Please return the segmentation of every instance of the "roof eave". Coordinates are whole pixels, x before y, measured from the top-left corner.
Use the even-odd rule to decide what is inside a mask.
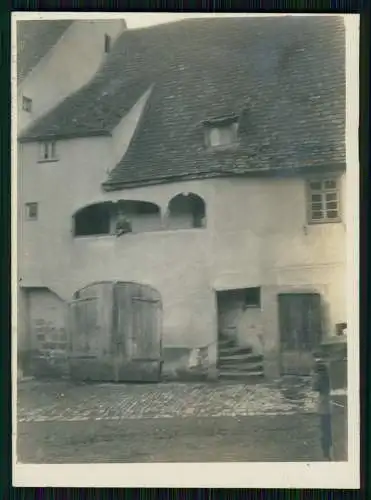
[[[84,138],[97,137],[101,136],[103,137],[112,136],[111,131],[105,130],[98,130],[94,131],[77,132],[60,134],[47,135],[43,135],[27,136],[19,137],[18,140],[21,143],[26,143],[47,141],[51,141],[71,139]]]
[[[143,186],[157,185],[174,182],[179,182],[198,179],[229,177],[239,177],[243,176],[248,177],[283,176],[315,174],[337,172],[341,172],[346,170],[346,162],[337,162],[331,164],[280,168],[264,167],[258,167],[243,171],[233,170],[221,170],[217,172],[203,172],[191,174],[186,174],[174,176],[159,177],[151,179],[142,179],[134,181],[128,181],[106,182],[102,183],[103,190],[107,192],[115,191]]]

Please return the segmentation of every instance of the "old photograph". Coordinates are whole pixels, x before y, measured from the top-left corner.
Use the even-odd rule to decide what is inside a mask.
[[[357,15],[217,15],[138,13],[88,16],[46,14],[18,16],[13,22],[13,196],[14,320],[13,368],[15,427],[14,451],[16,465],[258,463],[332,465],[357,460],[349,445],[357,435],[356,424],[350,426],[349,408],[357,412],[357,381],[350,383],[350,371],[357,379],[358,361],[354,355],[358,340],[357,322],[349,317],[357,308],[349,262],[354,251],[358,201],[348,202],[358,167],[349,147],[349,47],[359,42],[347,28]]]

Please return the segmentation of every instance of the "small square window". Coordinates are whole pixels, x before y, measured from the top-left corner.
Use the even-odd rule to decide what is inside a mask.
[[[105,36],[104,43],[104,47],[105,53],[106,53],[110,52],[111,46],[111,38],[110,36],[106,34]]]
[[[55,141],[47,141],[49,142],[44,142],[40,143],[40,161],[53,161],[57,160],[57,156],[56,145]]]
[[[26,219],[29,220],[37,220],[38,216],[38,203],[35,202],[25,203],[26,213]]]
[[[30,113],[32,110],[32,99],[31,99],[27,97],[23,96],[22,101],[22,109],[25,111]]]
[[[309,222],[315,223],[326,222],[336,222],[340,220],[340,191],[337,179],[323,179],[325,180],[311,181],[309,183]]]

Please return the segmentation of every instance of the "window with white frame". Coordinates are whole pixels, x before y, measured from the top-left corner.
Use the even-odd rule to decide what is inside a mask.
[[[36,202],[30,202],[25,204],[26,219],[29,220],[37,220],[38,216],[38,203]]]
[[[309,223],[336,222],[340,221],[341,216],[340,211],[340,187],[338,178],[326,178],[324,179],[317,179],[309,181],[308,187],[309,189],[309,205],[308,207]]]
[[[22,109],[25,111],[30,113],[32,110],[32,99],[29,98],[25,96],[23,96],[22,99]]]
[[[53,161],[57,160],[56,142],[54,141],[46,141],[40,143],[40,152],[39,157],[40,161]]]

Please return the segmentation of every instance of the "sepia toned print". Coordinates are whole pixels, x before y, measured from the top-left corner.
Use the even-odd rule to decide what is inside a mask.
[[[346,201],[349,168],[347,140],[347,33],[345,16],[235,16],[193,17],[135,25],[134,15],[97,19],[46,19],[16,20],[17,133],[17,231],[16,460],[18,464],[251,463],[343,463],[349,461],[348,430],[348,362],[350,349],[349,310],[347,246],[349,205]]]

